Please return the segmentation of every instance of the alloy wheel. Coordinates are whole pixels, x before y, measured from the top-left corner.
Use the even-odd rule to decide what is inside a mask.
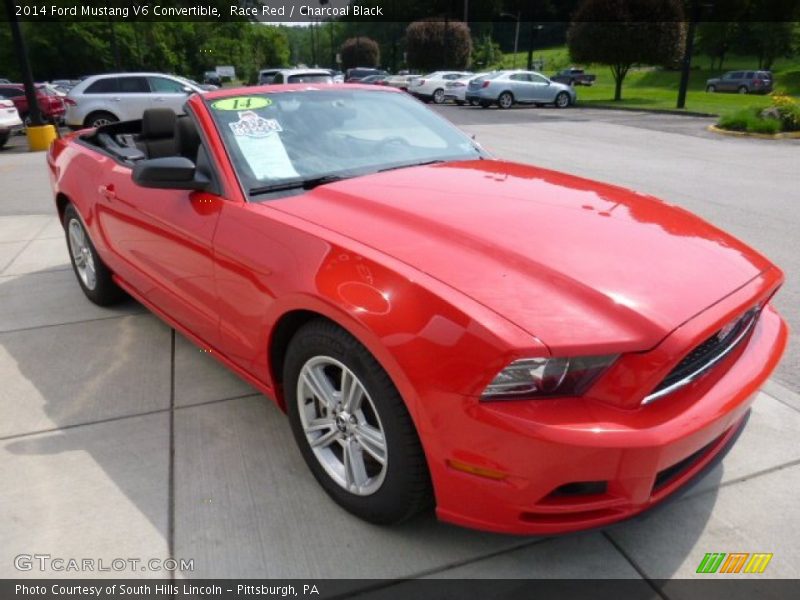
[[[387,444],[383,426],[375,406],[362,382],[348,367],[336,359],[326,356],[314,356],[305,363],[298,378],[296,399],[302,428],[308,443],[316,459],[333,481],[353,495],[368,496],[380,489],[386,475],[388,460]]]
[[[72,217],[68,224],[68,235],[70,251],[78,274],[85,287],[90,290],[94,290],[97,284],[96,270],[92,251],[89,245],[87,236],[82,225],[78,219]]]

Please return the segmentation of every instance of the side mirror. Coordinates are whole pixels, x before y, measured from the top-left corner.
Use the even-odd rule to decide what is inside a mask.
[[[147,188],[193,190],[205,190],[210,184],[210,180],[202,174],[197,172],[195,164],[187,158],[178,156],[173,156],[137,161],[134,166],[132,177],[134,182],[139,186]]]
[[[188,95],[190,95],[195,92],[194,91],[192,88],[188,86],[184,86],[182,89],[183,92]]]

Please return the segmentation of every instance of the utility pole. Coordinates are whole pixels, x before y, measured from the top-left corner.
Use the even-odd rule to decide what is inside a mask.
[[[531,20],[530,25],[529,38],[527,60],[527,71],[533,71],[533,56],[534,42],[537,36],[538,38],[538,33],[543,27],[542,25],[536,24]]]
[[[519,12],[515,15],[508,13],[501,13],[501,16],[505,16],[516,20],[515,32],[514,47],[514,56],[512,66],[513,70],[516,68],[516,64],[518,48],[519,35],[521,15],[521,12]]]

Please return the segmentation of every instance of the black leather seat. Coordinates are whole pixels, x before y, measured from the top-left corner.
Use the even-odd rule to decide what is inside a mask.
[[[145,154],[149,158],[158,158],[176,155],[175,135],[177,116],[170,108],[152,108],[144,110],[142,122],[142,132],[137,141],[137,145]]]
[[[201,140],[195,124],[188,116],[178,117],[175,126],[174,135],[175,153],[180,156],[186,157],[196,163],[197,161],[197,156]]]

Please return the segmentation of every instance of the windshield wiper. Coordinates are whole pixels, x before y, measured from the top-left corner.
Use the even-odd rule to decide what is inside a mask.
[[[251,196],[265,193],[283,191],[298,189],[310,190],[318,186],[335,182],[340,181],[348,177],[337,175],[325,175],[317,177],[274,184],[260,187],[252,188],[248,192]]]
[[[442,163],[447,162],[442,159],[435,159],[431,160],[420,162],[407,163],[390,167],[380,169],[376,172],[384,172],[406,168],[414,167],[423,166]]]

